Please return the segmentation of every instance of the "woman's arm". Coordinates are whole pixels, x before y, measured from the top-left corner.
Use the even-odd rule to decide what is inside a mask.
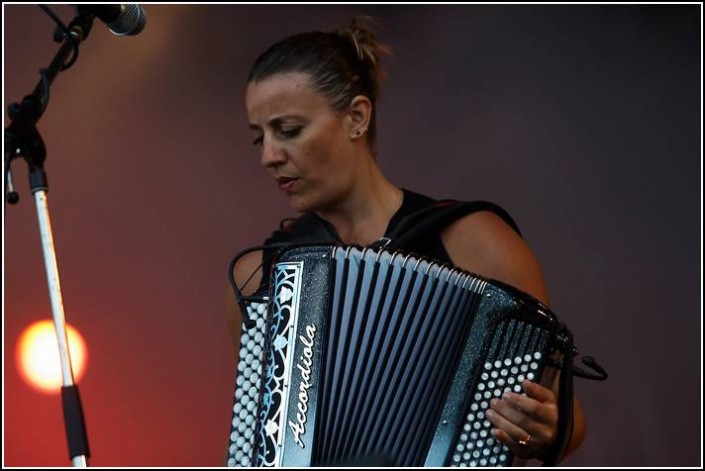
[[[262,274],[260,267],[262,260],[262,253],[261,251],[247,253],[240,258],[234,268],[234,276],[237,286],[243,291],[243,295],[250,295],[254,293],[260,285]],[[236,351],[240,349],[240,337],[242,325],[242,314],[238,303],[231,287],[229,287],[226,305],[226,316],[231,337]]]
[[[529,294],[548,305],[548,297],[540,267],[532,251],[521,237],[498,216],[490,212],[483,211],[466,216],[448,227],[441,235],[445,248],[454,264],[468,271],[509,284]],[[488,418],[496,428],[493,432],[498,440],[507,445],[515,455],[524,458],[537,458],[546,451],[556,438],[558,413],[557,400],[557,383],[550,389],[527,380],[523,384],[526,395],[507,393],[500,398],[491,401]],[[580,445],[585,435],[585,420],[579,401],[574,399],[574,430],[566,456]]]

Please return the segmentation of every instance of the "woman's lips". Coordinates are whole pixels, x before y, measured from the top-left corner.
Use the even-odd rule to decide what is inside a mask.
[[[289,193],[293,190],[293,187],[299,179],[296,178],[281,177],[276,179],[281,189],[286,192]]]

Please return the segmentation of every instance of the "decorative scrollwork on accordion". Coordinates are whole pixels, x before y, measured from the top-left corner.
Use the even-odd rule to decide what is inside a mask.
[[[490,400],[508,390],[523,393],[521,382],[525,379],[541,381],[548,359],[558,355],[563,326],[545,306],[526,294],[507,285],[419,257],[379,250],[325,246],[293,246],[279,252],[272,271],[268,304],[244,302],[248,319],[243,326],[229,458],[229,466],[282,466],[390,464],[401,466],[511,466],[512,453],[492,437],[490,424],[484,415]]]

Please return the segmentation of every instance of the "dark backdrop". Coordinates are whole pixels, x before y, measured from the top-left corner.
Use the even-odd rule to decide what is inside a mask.
[[[594,354],[612,375],[608,383],[577,382],[576,389],[587,415],[588,431],[584,445],[566,464],[577,466],[695,466],[701,463],[701,170],[701,6],[500,5],[490,6],[257,6],[147,5],[148,25],[139,37],[115,37],[100,23],[83,46],[77,63],[54,82],[50,105],[39,126],[48,148],[49,199],[68,321],[83,331],[90,351],[89,369],[81,384],[95,466],[217,466],[224,462],[236,363],[224,320],[227,263],[239,249],[261,242],[283,217],[292,215],[286,200],[260,168],[247,126],[243,98],[246,74],[257,54],[276,39],[308,29],[332,30],[356,13],[374,14],[387,27],[382,37],[394,48],[379,110],[379,162],[394,183],[434,196],[495,201],[511,212],[543,265],[553,309],[572,329],[582,354]],[[51,316],[34,208],[23,162],[13,166],[22,204],[4,209],[4,463],[11,466],[68,465],[59,398],[34,392],[20,380],[13,358],[19,332],[31,322]],[[29,93],[58,47],[51,41],[53,22],[36,6],[4,6],[4,105]],[[71,7],[54,8],[65,21],[71,20]]]

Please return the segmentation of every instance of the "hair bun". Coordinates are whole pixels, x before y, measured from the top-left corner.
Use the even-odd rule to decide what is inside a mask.
[[[382,56],[387,55],[391,55],[391,49],[388,45],[380,43],[372,28],[373,27],[381,28],[379,21],[370,16],[355,16],[350,23],[350,24],[337,30],[336,33],[354,45],[358,58],[362,61],[370,64],[376,68]]]

